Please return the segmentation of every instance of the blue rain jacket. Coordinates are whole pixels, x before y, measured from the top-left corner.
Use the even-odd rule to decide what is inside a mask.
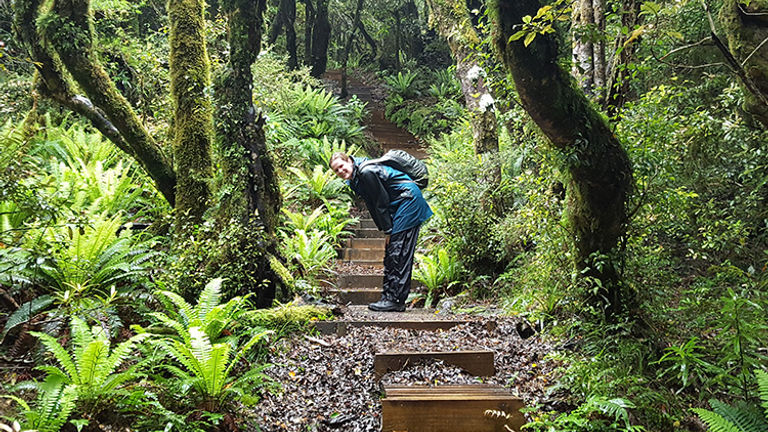
[[[378,229],[388,234],[394,234],[418,226],[431,217],[433,212],[424,198],[420,189],[406,174],[385,165],[369,164],[360,169],[360,165],[368,158],[353,158],[354,162],[353,176],[347,183],[353,191],[363,199]]]

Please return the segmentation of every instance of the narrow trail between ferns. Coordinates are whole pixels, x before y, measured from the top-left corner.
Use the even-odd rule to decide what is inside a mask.
[[[280,390],[265,393],[253,413],[253,424],[245,430],[261,431],[434,432],[475,432],[517,430],[526,421],[519,409],[524,406],[552,407],[561,404],[558,397],[545,394],[558,362],[546,358],[555,348],[543,340],[520,318],[500,316],[494,307],[487,305],[466,308],[474,314],[410,307],[403,313],[369,312],[365,305],[380,298],[385,239],[369,219],[363,219],[353,231],[354,235],[339,253],[337,278],[325,287],[325,295],[336,303],[334,319],[316,323],[316,335],[297,334],[274,347],[267,374],[280,384]],[[367,102],[372,114],[366,127],[370,136],[381,144],[383,150],[402,149],[422,158],[427,155],[417,139],[384,118],[382,87],[349,78],[350,93]],[[338,85],[340,74],[330,71],[325,78]]]

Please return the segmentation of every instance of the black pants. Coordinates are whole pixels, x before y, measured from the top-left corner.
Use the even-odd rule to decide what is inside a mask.
[[[388,300],[400,303],[404,303],[410,291],[411,285],[411,279],[414,256],[420,225],[391,235],[389,243],[386,248],[384,262],[384,277],[382,298]]]

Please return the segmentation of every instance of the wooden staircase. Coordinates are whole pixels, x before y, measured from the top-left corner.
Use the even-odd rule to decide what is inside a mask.
[[[507,431],[506,427],[518,431],[524,422],[520,409],[524,404],[506,388],[478,383],[474,385],[403,386],[399,385],[385,385],[382,400],[382,432],[474,432]],[[367,310],[367,304],[380,299],[383,279],[384,235],[375,228],[371,219],[363,219],[353,231],[356,238],[349,239],[339,255],[342,262],[369,267],[368,273],[342,273],[327,290],[340,303],[347,306],[347,313],[338,319],[316,322],[316,328],[320,334],[344,336],[351,327],[377,327],[410,329],[416,331],[440,331],[469,321],[465,319],[443,314],[436,314],[434,310],[409,308],[406,312],[398,313],[374,312]],[[495,374],[494,353],[457,347],[456,351],[440,351],[379,352],[374,355],[374,373],[378,380],[387,374],[421,362],[441,361],[445,364],[457,367],[474,376],[491,376]]]

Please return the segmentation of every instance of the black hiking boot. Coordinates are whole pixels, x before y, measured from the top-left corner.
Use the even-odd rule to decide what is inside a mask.
[[[399,303],[388,300],[381,300],[374,303],[369,304],[368,308],[373,311],[390,312],[403,312],[405,309],[405,303]]]

